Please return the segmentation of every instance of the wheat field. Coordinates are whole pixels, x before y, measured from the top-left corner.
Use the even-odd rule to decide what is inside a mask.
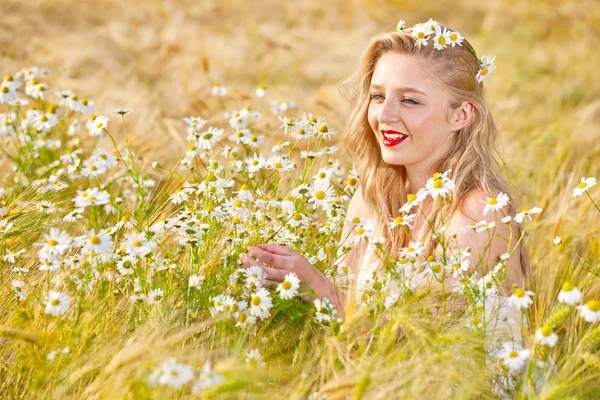
[[[462,398],[600,399],[600,194],[595,186],[576,198],[572,195],[583,177],[600,177],[600,4],[596,1],[359,1],[133,1],[1,0],[0,5],[0,78],[10,74],[25,84],[19,93],[30,102],[22,107],[0,102],[0,399],[284,398],[303,399]],[[333,266],[342,243],[339,232],[353,187],[352,162],[340,146],[340,135],[307,142],[290,138],[282,118],[310,116],[303,120],[310,129],[343,132],[350,108],[340,92],[340,82],[353,72],[370,38],[381,31],[392,31],[401,17],[411,24],[433,18],[462,33],[480,54],[495,54],[498,68],[486,83],[486,98],[499,129],[499,145],[517,208],[542,208],[526,225],[525,241],[534,271],[527,288],[533,292],[533,304],[526,309],[523,347],[529,349],[520,374],[487,356],[483,334],[458,317],[441,318],[423,311],[423,294],[411,293],[389,308],[382,289],[374,287],[365,307],[352,306],[341,320],[329,306],[281,298],[276,290],[261,292],[262,283],[239,270],[239,256],[250,245],[279,240],[289,242],[325,274],[341,280],[340,271]],[[336,198],[327,208],[309,208],[315,188],[308,184],[306,196],[293,190],[313,181],[307,178],[326,169]],[[249,142],[236,143],[231,120],[241,115],[253,135]],[[48,86],[49,96],[24,94],[28,73]],[[251,173],[242,162],[256,153],[276,161]],[[287,200],[299,217],[296,224],[268,203]],[[88,113],[78,100],[60,104],[60,90],[71,90],[95,108]],[[559,336],[555,346],[541,346],[535,332],[544,327]],[[559,293],[573,293],[567,282],[583,293],[576,305],[559,300]],[[215,128],[208,137],[193,138],[198,126]],[[217,81],[228,93],[214,96]],[[253,301],[259,297],[269,305],[261,310]],[[263,98],[255,92],[262,84],[269,92]],[[325,151],[317,157],[307,157],[308,151]],[[212,144],[222,134],[218,150]]]

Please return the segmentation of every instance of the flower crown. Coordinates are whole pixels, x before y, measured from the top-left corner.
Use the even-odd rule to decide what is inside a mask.
[[[438,22],[430,18],[427,22],[417,24],[411,27],[411,34],[417,38],[423,46],[427,46],[430,35],[435,34],[433,40],[433,45],[436,50],[441,50],[445,48],[449,45],[453,47],[457,45],[461,46],[464,41],[464,37],[459,32],[451,31],[446,28],[442,30]],[[477,82],[481,82],[488,78],[496,68],[495,61],[495,56],[483,56],[479,58],[470,44],[465,42],[466,47],[477,59],[480,69],[476,75]],[[410,28],[405,25],[405,21],[401,19],[398,23],[396,29],[399,32]]]

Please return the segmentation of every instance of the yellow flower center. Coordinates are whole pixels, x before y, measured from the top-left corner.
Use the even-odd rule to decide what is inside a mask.
[[[357,182],[356,178],[352,177],[350,178],[348,178],[347,183],[350,186],[354,186]]]
[[[552,333],[552,328],[550,326],[546,325],[545,325],[541,328],[541,332],[543,336],[547,337],[551,335]]]
[[[408,247],[407,250],[407,252],[413,252],[416,250],[414,248],[410,247]]]
[[[193,144],[191,144],[188,149],[190,151],[194,151],[198,148]]]
[[[488,68],[486,68],[482,70],[480,74],[480,75],[484,76],[488,74]]]
[[[395,224],[400,224],[403,220],[402,216],[399,216],[395,218],[394,221]]]
[[[524,213],[527,213],[531,210],[529,208],[525,208],[521,211]]]
[[[359,236],[363,234],[365,232],[364,228],[361,227],[356,230],[356,234]]]
[[[326,177],[326,174],[324,172],[320,172],[318,175],[319,179],[322,179]]]
[[[55,246],[59,243],[56,240],[52,239],[50,239],[47,243],[48,246]]]
[[[285,290],[289,290],[291,288],[292,284],[288,281],[284,281],[282,284],[283,289]]]
[[[488,205],[493,205],[497,204],[497,199],[495,198],[490,198],[488,201]]]
[[[142,246],[142,242],[139,240],[134,240],[133,243],[134,246],[138,247]]]
[[[398,264],[407,264],[408,262],[409,261],[405,258],[401,258],[398,262],[400,263]]]
[[[411,193],[407,196],[407,200],[409,203],[415,201],[417,197],[416,196],[416,195]]]
[[[458,39],[458,35],[456,33],[452,33],[450,34],[450,38],[452,41],[456,41]]]
[[[453,267],[455,270],[459,270],[461,267],[461,265],[457,263],[453,265]]]
[[[588,302],[587,305],[590,310],[594,312],[598,312],[600,309],[600,302],[594,299]]]
[[[577,187],[581,189],[582,189],[586,187],[587,187],[587,183],[585,182],[580,182]]]
[[[297,221],[301,221],[302,219],[302,215],[298,213],[297,213],[291,218]]]
[[[429,263],[433,263],[435,261],[435,257],[432,255],[430,255],[427,259],[427,260]]]
[[[261,304],[261,297],[256,295],[252,297],[251,302],[254,306],[257,306]]]
[[[514,294],[516,297],[521,298],[525,296],[525,293],[523,289],[519,288],[516,288],[518,289],[515,289]]]
[[[274,164],[275,168],[283,168],[283,164],[280,162],[278,161]]]
[[[244,323],[246,321],[247,317],[247,315],[243,312],[241,312],[238,316],[238,321]]]
[[[243,205],[242,201],[238,200],[236,200],[233,204],[233,206],[238,208],[243,206]]]
[[[417,36],[419,39],[423,39],[425,36],[424,32],[418,32]]]
[[[250,141],[253,142],[257,142],[258,140],[258,138],[254,135],[253,134],[250,138]]]
[[[236,217],[235,216],[232,220],[233,223],[236,224],[241,224],[241,222],[240,218]]]
[[[9,91],[8,87],[4,86],[3,85],[1,89],[2,93],[4,93],[5,94],[9,92]]]
[[[92,244],[97,245],[101,244],[101,240],[100,239],[97,235],[94,235],[89,238],[91,239],[89,239]]]
[[[359,217],[354,217],[352,220],[353,223],[357,224],[361,222],[361,221]]]
[[[52,301],[50,302],[52,306],[58,306],[60,304],[60,300],[58,299],[52,299],[54,300],[50,300]]]
[[[444,44],[446,43],[446,39],[445,36],[440,36],[438,40],[439,45],[440,44]]]
[[[322,200],[326,198],[326,193],[323,191],[320,190],[315,193],[315,197],[319,200]]]
[[[240,190],[244,190],[249,191],[250,189],[251,188],[247,185],[245,184],[241,186]]]
[[[328,132],[328,129],[326,125],[321,125],[318,129],[319,132],[324,133]]]
[[[518,357],[518,352],[513,350],[513,351],[510,352],[509,355],[510,358],[514,358]]]
[[[44,122],[48,121],[48,117],[46,115],[42,115],[40,118],[41,123],[42,122]]]
[[[438,189],[444,188],[443,187],[443,183],[441,179],[442,178],[435,178],[433,184],[433,188]]]
[[[565,292],[569,292],[574,289],[574,285],[571,282],[567,281],[565,282],[564,282],[561,289]]]

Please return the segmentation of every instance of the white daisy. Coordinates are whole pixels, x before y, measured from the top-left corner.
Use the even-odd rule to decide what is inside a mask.
[[[207,131],[201,134],[197,141],[197,145],[200,149],[209,150],[214,148],[215,144],[221,142],[224,131],[223,129],[219,129],[210,127]]]
[[[108,122],[108,118],[105,116],[99,115],[101,116],[96,116],[94,120],[87,123],[86,126],[88,128],[89,132],[92,136],[100,136],[103,132],[103,131],[107,126]]]
[[[134,232],[130,232],[126,238],[126,250],[128,254],[132,254],[143,257],[152,251],[156,247],[156,243],[154,241],[148,240],[146,234]]]
[[[562,238],[560,236],[556,236],[553,240],[553,244],[558,246],[559,245],[562,243]]]
[[[213,85],[211,92],[212,95],[215,96],[223,96],[227,94],[228,93],[228,89],[217,82],[216,81]]]
[[[198,275],[194,274],[189,277],[188,284],[189,286],[194,288],[200,290],[200,289],[202,285],[206,278],[202,275]]]
[[[478,82],[482,82],[488,78],[492,74],[496,68],[495,63],[494,65],[495,59],[495,55],[494,57],[490,56],[482,56],[480,59],[481,64],[480,69],[476,75],[476,79]]]
[[[414,241],[410,241],[408,246],[400,249],[399,253],[399,257],[402,258],[410,259],[415,258],[420,255],[422,255],[425,249],[424,245],[419,242]]]
[[[525,366],[529,358],[530,353],[529,349],[522,349],[521,346],[516,343],[508,342],[504,342],[502,348],[498,353],[498,357],[502,360],[503,364],[509,368],[510,372],[516,372]]]
[[[596,185],[597,184],[597,180],[595,177],[591,177],[587,178],[583,177],[582,176],[581,181],[573,191],[572,196],[574,198],[581,196],[590,188]]]
[[[428,180],[425,187],[428,191],[428,194],[435,199],[439,196],[444,198],[454,190],[455,185],[453,181],[443,175],[436,173],[433,177]]]
[[[401,31],[405,26],[405,20],[402,19],[401,18],[397,24],[396,29],[397,31]]]
[[[298,294],[298,290],[300,286],[300,280],[294,272],[289,272],[291,273],[286,274],[284,281],[277,286],[277,290],[279,291],[281,299],[290,299]]]
[[[431,32],[435,32],[435,31],[440,29],[440,27],[439,23],[431,18],[429,18],[427,22],[423,23]]]
[[[497,211],[502,209],[507,204],[510,199],[505,193],[500,192],[497,196],[493,197],[486,197],[486,201],[480,200],[482,203],[486,204],[483,211],[484,215],[486,215],[488,211]]]
[[[276,170],[280,172],[290,171],[293,169],[293,165],[291,161],[288,159],[277,155],[268,160],[266,163],[269,168],[272,169]]]
[[[531,304],[533,304],[533,300],[529,297],[534,295],[534,292],[530,291],[526,291],[521,288],[516,288],[513,294],[509,297],[508,301],[508,305],[519,308],[527,308]]]
[[[464,37],[458,32],[454,31],[449,33],[449,42],[454,48],[456,44],[457,45],[462,46],[462,44],[464,40]]]
[[[68,233],[57,228],[51,228],[50,233],[44,234],[43,245],[42,249],[37,254],[43,254],[62,255],[69,247],[71,243],[71,239]]]
[[[450,33],[447,28],[444,28],[443,33],[440,29],[436,30],[434,39],[433,40],[434,49],[439,50],[445,49],[450,41],[449,37]]]
[[[593,299],[586,303],[587,304],[581,305],[576,307],[580,312],[581,317],[587,321],[591,323],[598,322],[600,319],[600,302],[594,299]]]
[[[152,289],[148,294],[146,298],[148,305],[153,305],[162,302],[164,295],[163,289],[157,288],[156,289]]]
[[[407,226],[410,230],[414,229],[414,228],[411,224],[414,220],[416,216],[416,214],[411,214],[409,215],[400,215],[394,218],[391,218],[391,220],[388,224],[390,228],[393,228],[397,226]]]
[[[579,303],[582,299],[582,295],[581,291],[570,282],[566,280],[562,286],[558,296],[558,301],[570,305],[575,305]]]
[[[98,232],[98,233],[93,229],[88,231],[85,236],[81,237],[80,240],[83,244],[83,249],[82,249],[84,253],[92,253],[101,254],[107,256],[111,255],[113,250],[113,243],[112,239],[109,235]]]
[[[250,303],[251,307],[250,310],[250,314],[259,318],[262,320],[267,318],[271,315],[269,310],[272,308],[272,300],[268,291],[264,288],[260,288],[260,289],[252,294],[250,299]]]
[[[64,293],[51,290],[48,293],[46,301],[44,302],[45,306],[44,313],[49,314],[53,316],[57,316],[65,313],[69,309],[70,301],[69,296]]]
[[[323,298],[322,300],[318,298],[314,300],[314,304],[316,309],[316,317],[319,322],[331,322],[337,313],[337,311],[329,301],[327,298]]]
[[[515,215],[514,220],[514,221],[518,223],[522,223],[525,217],[528,217],[529,220],[532,221],[532,219],[531,215],[541,213],[542,209],[542,208],[537,207],[533,207],[532,209],[525,208],[519,213]]]
[[[157,383],[175,388],[179,388],[191,381],[194,377],[194,371],[192,367],[186,364],[178,363],[175,358],[169,358],[161,363],[158,371],[156,381]]]
[[[325,209],[329,208],[330,203],[334,198],[334,189],[330,185],[328,180],[319,180],[314,183],[309,192],[310,194],[309,203],[312,203],[314,210],[319,206]]]
[[[414,26],[413,26],[411,34],[414,36],[418,39],[422,46],[427,46],[428,42],[428,38],[434,31],[429,27],[425,24],[418,24]]]
[[[266,85],[262,84],[261,83],[257,89],[256,88],[255,94],[259,97],[261,98],[266,96],[270,94],[270,91],[268,90]]]
[[[415,194],[412,193],[407,195],[407,201],[398,211],[401,213],[407,213],[414,207],[419,205],[427,196],[427,190],[424,188],[422,188]]]
[[[258,349],[254,349],[249,351],[246,355],[246,363],[252,366],[253,367],[264,368],[266,365]]]
[[[258,266],[253,266],[248,268],[243,271],[246,282],[246,287],[250,288],[251,287],[261,287],[264,285],[267,275],[265,271],[260,267]]]
[[[548,326],[549,325],[545,325],[536,331],[535,335],[536,341],[542,345],[550,347],[554,347],[558,340],[558,335],[552,331],[552,327]]]

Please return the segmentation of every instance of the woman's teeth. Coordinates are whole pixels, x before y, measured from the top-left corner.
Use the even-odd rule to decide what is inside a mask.
[[[398,140],[407,137],[407,135],[402,134],[398,134],[384,133],[384,136],[389,139],[392,140]]]

